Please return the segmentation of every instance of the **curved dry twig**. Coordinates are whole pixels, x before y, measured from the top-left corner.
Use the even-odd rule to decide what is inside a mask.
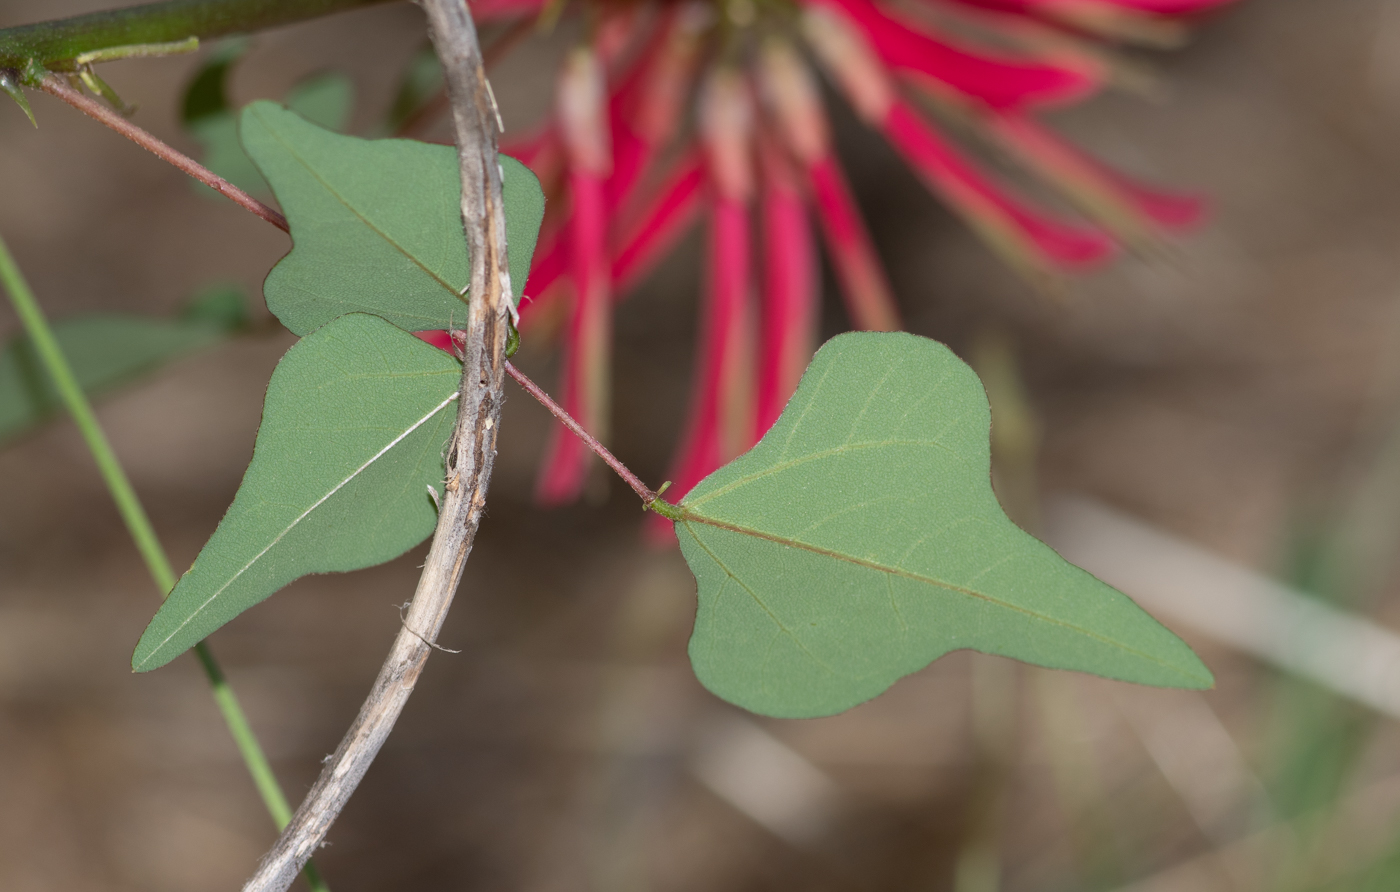
[[[464,0],[422,0],[435,48],[443,64],[452,106],[462,174],[462,209],[471,261],[469,316],[463,341],[463,369],[457,422],[448,456],[447,480],[434,539],[405,621],[359,714],[290,823],[244,887],[244,892],[283,892],[320,843],[377,754],[412,691],[445,618],[477,531],[493,466],[504,379],[507,319],[512,307],[507,258],[501,172],[496,158],[498,137],[496,108],[486,79],[475,28]]]

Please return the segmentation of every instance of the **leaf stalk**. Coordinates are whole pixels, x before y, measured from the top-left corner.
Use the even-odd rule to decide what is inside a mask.
[[[659,492],[651,490],[629,469],[562,407],[531,379],[508,361],[505,370],[523,389],[539,402],[626,482],[642,500],[644,510],[652,510],[673,520],[679,519],[679,509],[659,499]]]

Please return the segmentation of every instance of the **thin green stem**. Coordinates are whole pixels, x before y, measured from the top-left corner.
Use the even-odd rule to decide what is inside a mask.
[[[145,511],[95,415],[30,288],[4,242],[0,236],[0,282],[9,297],[36,352],[74,420],[162,597],[166,596],[176,583],[175,574]],[[215,700],[258,791],[280,831],[287,825],[292,811],[237,699],[208,647],[203,642],[194,648],[210,684]],[[313,864],[308,862],[305,872],[313,890],[328,890]]]
[[[142,506],[112,449],[33,295],[2,238],[0,238],[0,279],[41,361],[73,418],[153,579],[163,598],[174,586],[176,578]]]
[[[259,31],[387,0],[169,0],[122,9],[88,14],[0,30],[0,68],[22,69],[32,61],[52,70],[76,70],[83,55],[93,61],[173,51],[169,46],[186,42],[190,38],[204,39]]]

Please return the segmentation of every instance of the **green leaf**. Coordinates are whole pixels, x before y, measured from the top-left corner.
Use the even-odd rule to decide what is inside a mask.
[[[837,337],[820,349],[779,421],[753,450],[706,478],[680,502],[675,527],[686,559],[699,582],[699,609],[689,652],[698,678],[716,695],[758,713],[788,718],[834,714],[882,693],[895,681],[953,650],[969,648],[1054,668],[1072,669],[1152,685],[1205,689],[1213,683],[1211,674],[1188,647],[1122,594],[1069,563],[1009,521],[989,484],[989,408],[976,374],[941,344],[906,333],[852,333]]]
[[[270,187],[239,144],[237,113],[228,100],[228,77],[248,46],[247,39],[234,39],[221,44],[191,80],[182,104],[181,121],[187,130],[203,147],[202,161],[207,168],[248,193],[266,193]],[[286,95],[287,106],[319,126],[339,131],[346,127],[353,105],[353,84],[344,74],[324,73],[300,81]],[[203,194],[216,198],[217,192],[196,182],[195,187]]]
[[[468,282],[469,268],[460,209],[460,173],[455,148],[404,140],[367,140],[331,133],[268,101],[251,103],[242,113],[241,134],[245,148],[267,177],[291,225],[294,249],[272,269],[263,287],[269,308],[293,333],[304,334],[347,312],[371,312],[407,330],[443,329],[465,321],[465,305],[458,295]],[[537,180],[521,163],[501,155],[511,278],[516,296],[527,275],[545,202]]]
[[[54,333],[81,386],[89,394],[100,394],[132,381],[173,360],[220,342],[247,323],[246,301],[239,289],[218,285],[195,298],[178,320],[111,314],[98,314],[61,320],[53,324]],[[62,403],[27,337],[19,335],[0,350],[0,442],[20,434],[61,410]]]
[[[339,318],[297,343],[281,360],[270,381],[253,457],[231,507],[207,544],[146,629],[133,655],[133,670],[147,671],[165,664],[243,611],[304,574],[361,569],[392,559],[425,539],[433,530],[437,515],[424,487],[441,485],[444,474],[442,451],[453,426],[461,366],[452,357],[376,317],[354,313]]]
[[[428,46],[417,51],[407,65],[403,74],[393,103],[387,114],[383,127],[386,132],[393,133],[421,111],[440,91],[444,82],[441,65],[433,48]]]
[[[250,41],[245,37],[236,37],[216,44],[187,86],[182,101],[180,120],[186,126],[203,118],[230,111],[227,95],[227,81],[230,70],[247,49]]]
[[[287,107],[315,125],[337,132],[344,131],[349,122],[354,102],[354,89],[352,81],[345,75],[334,71],[308,77],[298,82],[285,96],[285,103]]]

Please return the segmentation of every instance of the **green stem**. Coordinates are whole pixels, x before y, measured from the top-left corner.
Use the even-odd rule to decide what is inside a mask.
[[[387,0],[170,0],[122,9],[88,14],[0,30],[0,68],[22,69],[32,61],[52,70],[72,70],[75,66],[77,57],[130,46],[136,55],[145,54],[138,48],[246,33],[288,24],[362,6],[383,2]],[[96,59],[120,57],[126,53],[104,53]]]
[[[74,420],[162,597],[175,586],[176,576],[143,507],[103,431],[28,284],[9,251],[4,239],[0,236],[0,282],[11,301],[36,352]],[[209,681],[217,705],[228,726],[248,770],[279,830],[290,821],[291,809],[239,703],[208,647],[202,642],[194,649]],[[305,872],[313,890],[328,890],[313,864],[308,862]]]

